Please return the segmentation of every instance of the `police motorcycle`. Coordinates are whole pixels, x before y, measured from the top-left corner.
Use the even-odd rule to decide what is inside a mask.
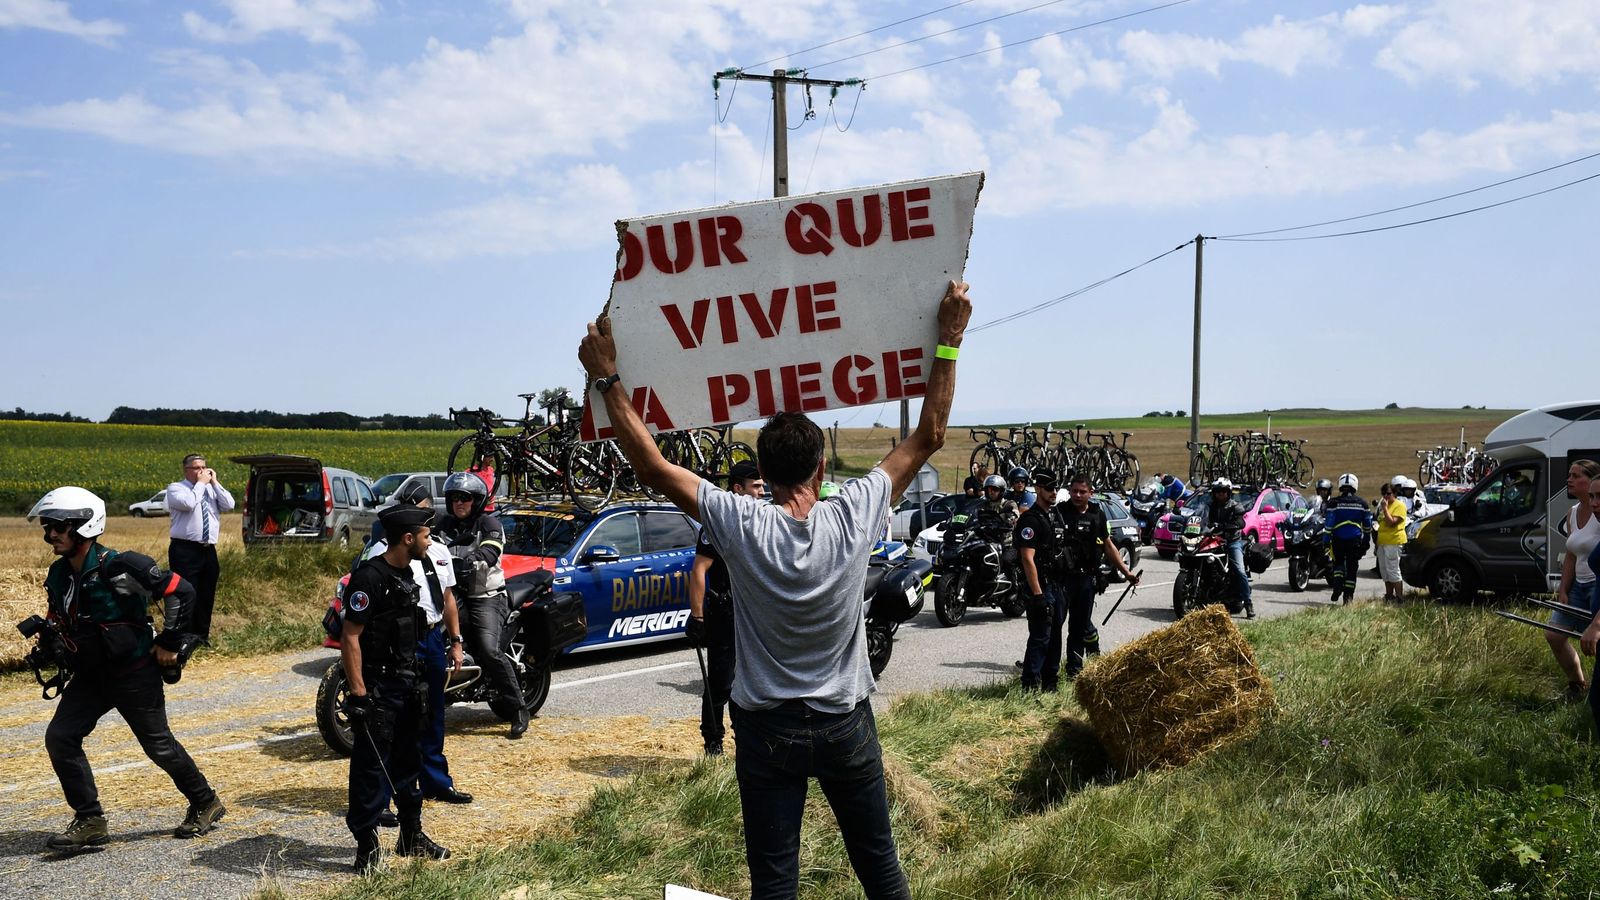
[[[1140,544],[1146,546],[1153,543],[1155,529],[1161,518],[1168,510],[1168,505],[1160,482],[1152,480],[1130,494],[1129,505],[1131,516],[1138,523]]]
[[[1176,619],[1209,604],[1223,604],[1232,615],[1243,610],[1243,598],[1237,595],[1229,569],[1227,544],[1217,528],[1204,521],[1191,519],[1184,527],[1178,552],[1179,571],[1173,585],[1173,608]],[[1272,551],[1270,547],[1247,541],[1245,549],[1246,568],[1251,575],[1264,573],[1272,561]]]
[[[536,715],[548,697],[554,662],[562,651],[586,638],[588,625],[580,593],[555,593],[551,587],[553,574],[543,569],[505,579],[511,607],[501,637],[501,649],[515,667],[528,715]],[[342,661],[336,658],[324,673],[316,695],[315,710],[318,729],[327,745],[340,755],[349,756],[354,746],[354,734],[343,710],[348,688]],[[487,702],[497,717],[508,722],[516,718],[517,709],[502,702],[470,654],[465,654],[460,670],[449,672],[443,693],[446,705]],[[322,624],[331,638],[323,645],[336,647],[342,627],[342,592],[345,584],[342,580]]]
[[[1333,580],[1333,564],[1322,515],[1319,511],[1304,509],[1294,511],[1280,527],[1283,533],[1288,559],[1288,585],[1291,591],[1303,592],[1313,578],[1326,579],[1331,588]]]
[[[1008,618],[1020,617],[1026,610],[1024,592],[1021,588],[1021,571],[1013,549],[1004,545],[1005,533],[1010,527],[993,517],[978,515],[971,507],[955,514],[949,519],[937,558],[934,610],[941,624],[949,628],[960,624],[968,608],[975,606],[996,607]]]
[[[869,661],[873,677],[879,677],[889,664],[893,649],[893,639],[900,625],[919,614],[924,604],[925,589],[931,579],[932,562],[909,557],[905,543],[884,541],[878,544],[868,562],[863,605]]]

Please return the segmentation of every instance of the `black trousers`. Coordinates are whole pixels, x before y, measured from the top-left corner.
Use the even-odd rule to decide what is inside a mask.
[[[515,707],[524,706],[520,685],[514,663],[500,650],[505,622],[510,610],[508,593],[500,592],[495,594],[459,599],[459,607],[462,617],[463,636],[468,650],[505,705]]]
[[[1331,543],[1333,561],[1333,592],[1336,599],[1341,593],[1353,598],[1360,561],[1364,554],[1365,543],[1363,539],[1335,538]]]
[[[149,759],[171,777],[176,787],[192,805],[206,805],[216,796],[213,790],[169,727],[164,702],[164,684],[155,665],[147,662],[129,673],[79,673],[65,688],[44,737],[46,748],[66,799],[78,816],[103,815],[93,774],[82,746],[84,737],[92,732],[102,717],[114,708],[121,714]]]
[[[188,631],[199,636],[209,644],[210,629],[216,589],[220,571],[215,545],[172,538],[169,545],[169,567],[193,586],[196,595],[194,606],[190,613]]]
[[[391,783],[397,814],[404,823],[420,823],[422,802],[419,737],[423,696],[416,678],[402,675],[378,676],[374,673],[363,680],[376,705],[367,725],[355,727],[354,746],[350,761],[346,823],[352,834],[359,837],[376,829],[380,815],[388,805]]]
[[[705,600],[704,612],[706,633],[707,680],[703,687],[700,731],[706,744],[720,743],[725,735],[723,713],[730,700],[734,677],[735,645],[733,614],[731,599],[717,597],[708,593]]]
[[[1075,677],[1084,667],[1089,633],[1094,632],[1096,648],[1098,650],[1098,632],[1094,629],[1093,611],[1096,594],[1094,574],[1071,574],[1060,576],[1056,588],[1066,606],[1066,650],[1065,673],[1069,679]]]

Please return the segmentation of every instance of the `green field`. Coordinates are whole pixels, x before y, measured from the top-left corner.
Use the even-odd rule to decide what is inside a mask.
[[[242,487],[248,471],[228,461],[229,456],[270,452],[312,455],[329,465],[346,468],[374,478],[393,471],[444,470],[450,446],[466,432],[338,431],[167,427],[0,421],[0,514],[21,514],[50,487],[76,483],[103,496],[112,514],[122,514],[129,503],[144,499],[179,477],[181,457],[190,452],[204,453],[230,490]],[[1443,441],[1454,444],[1456,427],[1465,426],[1472,441],[1517,411],[1407,408],[1395,410],[1288,409],[1271,411],[1271,429],[1294,435],[1302,429],[1353,427],[1393,429],[1392,456],[1370,473],[1414,470],[1413,449]],[[1188,418],[1135,417],[1091,420],[1059,419],[1055,424],[1065,427],[1083,422],[1098,431],[1132,431],[1137,436],[1131,445],[1151,473],[1162,467],[1181,468],[1182,446],[1189,424]],[[888,451],[892,429],[844,429],[839,446],[847,467],[839,474],[858,474]],[[950,441],[935,463],[948,471],[948,485],[959,485],[971,446],[966,424],[950,428]],[[1203,439],[1215,431],[1234,432],[1267,428],[1267,412],[1203,415],[1201,422]],[[1324,442],[1316,447],[1320,462],[1335,468],[1343,463],[1337,445]],[[753,430],[737,436],[754,443]]]
[[[230,456],[258,453],[285,453],[315,456],[326,464],[350,469],[373,478],[395,471],[444,469],[450,446],[466,432],[340,431],[206,428],[27,422],[0,422],[0,514],[23,514],[45,491],[62,484],[78,484],[104,497],[112,514],[123,514],[128,503],[145,499],[181,476],[182,456],[192,452],[204,453],[224,484],[238,496],[248,474],[247,468],[228,461]]]

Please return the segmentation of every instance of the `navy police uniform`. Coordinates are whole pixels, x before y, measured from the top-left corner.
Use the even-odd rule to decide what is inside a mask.
[[[1057,563],[1061,546],[1054,519],[1041,503],[1035,503],[1022,513],[1015,528],[1014,546],[1020,551],[1031,548],[1042,594],[1026,598],[1028,637],[1023,661],[1022,684],[1025,689],[1057,690],[1062,646],[1062,631],[1065,618],[1065,604],[1057,582]],[[1053,474],[1042,470],[1035,473],[1036,484],[1042,487],[1054,487]],[[1024,577],[1019,589],[1026,593],[1030,590]]]
[[[1330,542],[1333,559],[1332,592],[1331,600],[1337,602],[1342,597],[1347,604],[1353,597],[1360,559],[1365,555],[1367,536],[1372,527],[1372,516],[1368,504],[1352,490],[1341,488],[1341,493],[1326,503],[1324,509],[1325,532]]]
[[[357,869],[365,872],[377,863],[376,829],[391,787],[402,830],[397,850],[403,855],[449,856],[448,851],[434,844],[421,830],[422,791],[419,740],[426,695],[419,674],[418,640],[425,620],[418,604],[420,590],[409,567],[396,569],[381,556],[365,561],[349,581],[345,596],[344,623],[361,627],[360,635],[345,634],[344,640],[354,640],[360,650],[361,672],[367,696],[350,698],[348,709],[355,733],[349,773],[349,799],[346,822],[358,842]],[[380,515],[388,536],[432,522],[432,510],[413,507],[393,507]]]
[[[711,564],[707,571],[703,609],[707,663],[707,681],[702,692],[701,733],[707,747],[720,746],[725,736],[723,713],[730,700],[734,676],[735,654],[734,614],[728,570],[720,552],[711,541],[707,530],[701,529],[696,548],[696,556],[710,558]]]
[[[1099,571],[1099,561],[1104,558],[1104,544],[1110,537],[1109,523],[1100,505],[1091,500],[1081,513],[1069,502],[1055,504],[1050,511],[1061,534],[1056,580],[1067,610],[1066,661],[1066,674],[1069,679],[1075,677],[1083,668],[1091,632],[1094,636],[1094,650],[1098,651],[1098,634],[1093,625],[1093,606],[1097,590],[1096,577]]]

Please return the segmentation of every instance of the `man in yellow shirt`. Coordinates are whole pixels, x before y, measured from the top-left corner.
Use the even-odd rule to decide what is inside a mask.
[[[1405,503],[1396,496],[1394,486],[1389,482],[1382,485],[1378,509],[1376,536],[1376,554],[1380,574],[1385,584],[1385,600],[1397,602],[1402,599],[1404,588],[1400,570],[1400,558],[1403,545],[1407,542],[1406,528],[1408,520]]]

